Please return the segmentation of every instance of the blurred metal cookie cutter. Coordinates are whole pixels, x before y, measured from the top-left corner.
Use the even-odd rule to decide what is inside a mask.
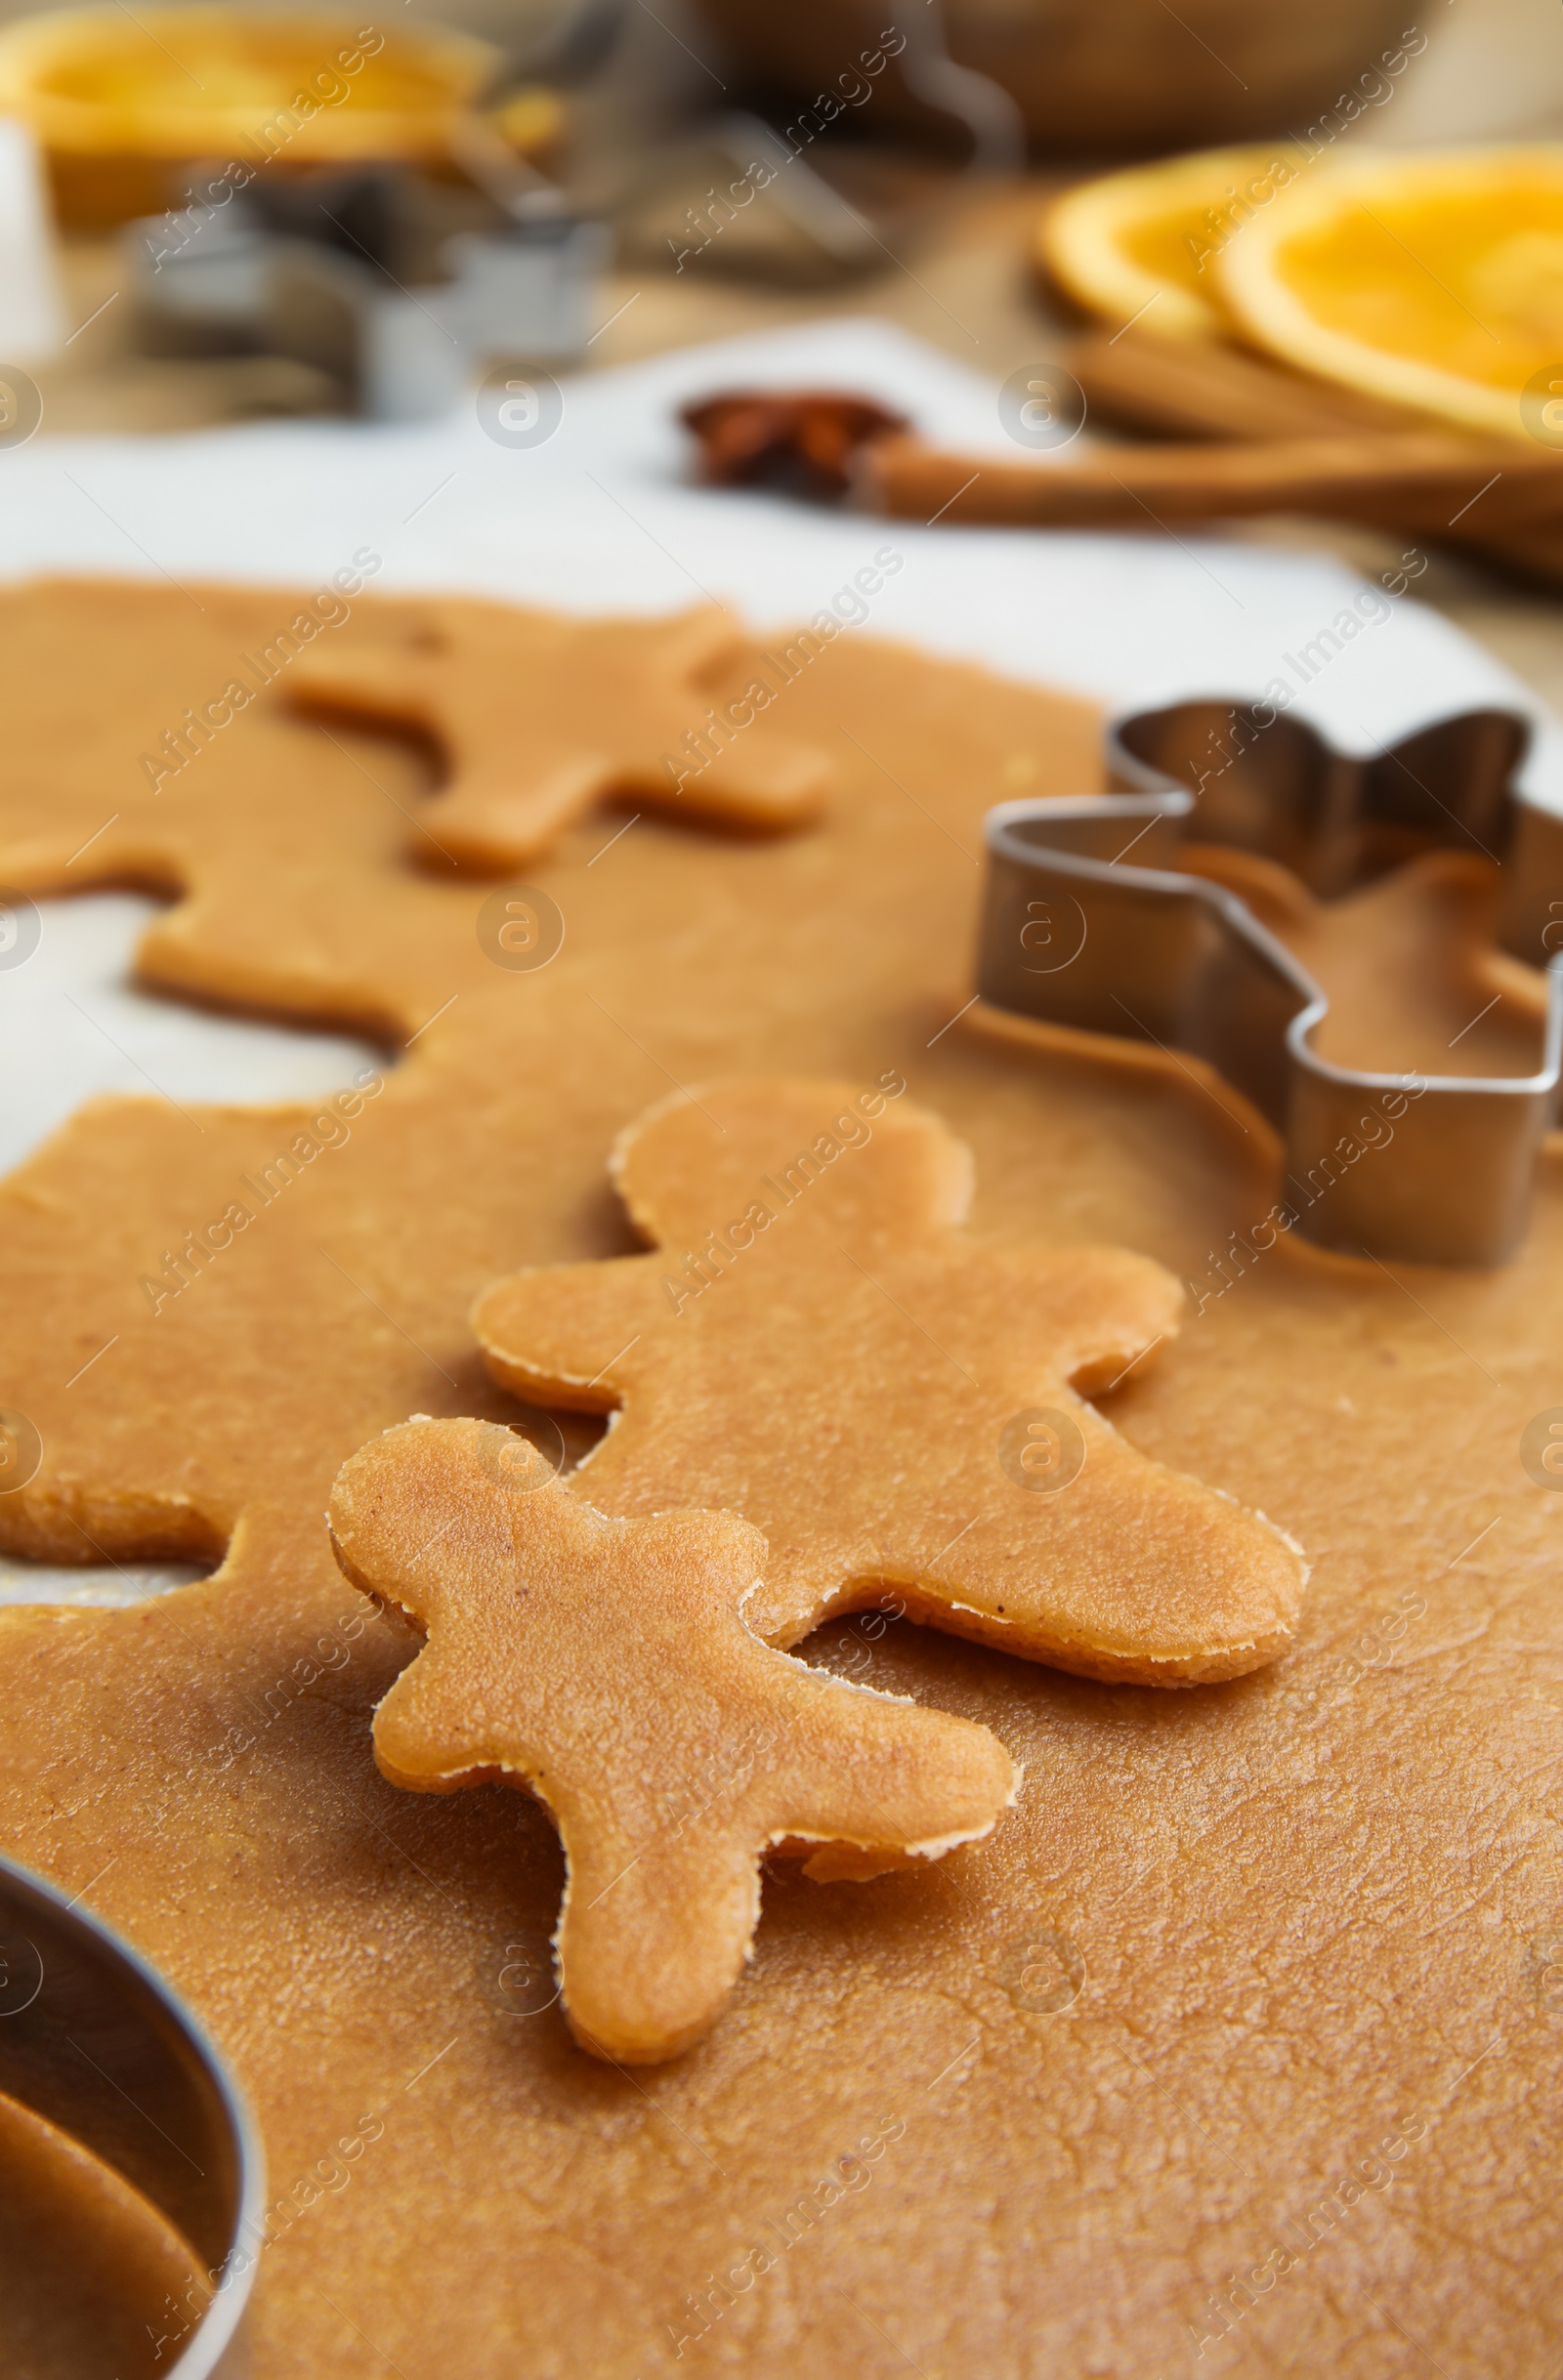
[[[200,2027],[152,1969],[106,1929],[25,1869],[0,1858],[0,2089],[88,2149],[141,2192],[178,2231],[215,2285],[210,2304],[167,2367],[170,2380],[237,2380],[245,2365],[239,2327],[255,2268],[264,2201],[264,2167],[259,2142],[238,2091]]]
[[[994,1006],[1064,1026],[1152,1042],[1202,1058],[1253,1104],[1285,1143],[1283,1197],[1303,1236],[1341,1251],[1460,1267],[1502,1264],[1514,1254],[1526,1229],[1538,1147],[1556,1116],[1563,1038],[1563,820],[1539,807],[1512,782],[1530,737],[1523,718],[1498,710],[1452,715],[1373,758],[1340,753],[1303,722],[1229,699],[1204,698],[1121,719],[1107,733],[1110,795],[1003,804],[991,812],[976,989]],[[1283,863],[1320,897],[1334,898],[1426,849],[1478,851],[1500,863],[1499,939],[1506,951],[1548,970],[1540,1069],[1520,1078],[1374,1073],[1331,1065],[1310,1046],[1329,1002],[1317,983],[1234,892],[1174,868],[1185,826],[1198,811],[1198,838]]]

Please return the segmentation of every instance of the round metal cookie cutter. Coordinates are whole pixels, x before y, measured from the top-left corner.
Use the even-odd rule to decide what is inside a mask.
[[[168,2368],[168,2380],[238,2380],[244,2359],[239,2328],[255,2268],[257,2242],[264,2199],[264,2163],[257,2134],[237,2088],[193,2016],[140,1955],[38,1877],[0,1857],[0,2090],[79,2142],[142,2192],[179,2232],[214,2283],[210,2305]]]

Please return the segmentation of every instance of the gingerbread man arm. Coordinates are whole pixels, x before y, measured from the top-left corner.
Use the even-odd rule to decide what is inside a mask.
[[[908,1565],[905,1592],[911,1609],[945,1627],[1080,1674],[1106,1680],[1176,1687],[1222,1681],[1272,1660],[1290,1644],[1308,1570],[1295,1548],[1266,1521],[1186,1476],[1148,1459],[1083,1406],[1078,1417],[1080,1471],[1060,1492],[1028,1493],[1024,1475],[1005,1480],[1006,1491],[948,1552],[926,1566]]]
[[[528,1400],[593,1412],[611,1411],[645,1371],[636,1361],[672,1310],[662,1283],[666,1260],[654,1254],[591,1264],[527,1269],[492,1283],[477,1299],[469,1316],[490,1373],[501,1386]]]
[[[460,1678],[451,1676],[451,1662],[444,1647],[427,1645],[400,1676],[377,1708],[373,1733],[375,1762],[387,1781],[404,1790],[450,1792],[478,1779],[491,1769],[475,1737],[456,1752],[449,1770],[431,1775],[422,1763],[422,1749],[435,1730],[448,1742],[448,1718],[460,1692]]]
[[[648,630],[660,669],[670,680],[699,685],[713,680],[718,673],[738,662],[750,647],[748,638],[736,625],[732,614],[716,605],[700,605]]]
[[[1014,1265],[1016,1292],[1025,1297],[1028,1319],[1047,1346],[1049,1366],[1086,1398],[1109,1389],[1128,1369],[1142,1370],[1156,1349],[1176,1338],[1185,1296],[1179,1282],[1155,1261],[1124,1250],[1087,1246]]]
[[[286,683],[287,697],[299,710],[339,712],[375,725],[383,723],[443,737],[444,727],[439,655],[402,645],[361,640],[349,647],[307,651],[296,656]]]

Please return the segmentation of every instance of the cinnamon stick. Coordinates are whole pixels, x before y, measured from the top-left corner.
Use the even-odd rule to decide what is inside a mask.
[[[1431,535],[1446,533],[1461,516],[1485,536],[1563,527],[1563,455],[1510,441],[1481,440],[1433,430],[1162,446],[1102,445],[1050,465],[943,452],[909,437],[886,436],[861,448],[855,470],[860,500],[897,517],[958,522],[1063,528],[1143,527],[1150,522],[1226,519],[1281,512],[1356,520]]]
[[[1136,329],[1115,334],[1095,330],[1070,343],[1064,361],[1081,386],[1094,415],[1162,437],[1183,438],[1299,438],[1354,431],[1426,430],[1426,417],[1361,392],[1317,380],[1224,341],[1170,341]],[[1396,515],[1374,524],[1431,538],[1554,585],[1563,581],[1563,527],[1514,526],[1493,535],[1485,501],[1458,521],[1455,504],[1441,517]],[[1517,478],[1516,456],[1524,453],[1516,441],[1495,448],[1494,469]]]

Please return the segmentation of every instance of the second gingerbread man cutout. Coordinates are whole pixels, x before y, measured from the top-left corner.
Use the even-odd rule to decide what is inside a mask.
[[[1137,1452],[1086,1401],[1175,1330],[1182,1291],[1159,1264],[1121,1250],[986,1244],[961,1230],[973,1184],[970,1154],[937,1117],[885,1089],[751,1076],[705,1086],[655,1107],[619,1137],[611,1171],[652,1253],[604,1263],[528,1270],[490,1286],[473,1315],[492,1373],[520,1397],[616,1416],[580,1475],[581,1490],[600,1510],[630,1517],[683,1505],[740,1511],[771,1544],[766,1583],[745,1615],[770,1644],[793,1646],[826,1615],[899,1595],[917,1619],[1085,1676],[1177,1686],[1234,1677],[1270,1659],[1288,1644],[1306,1573],[1293,1546],[1259,1515]]]

